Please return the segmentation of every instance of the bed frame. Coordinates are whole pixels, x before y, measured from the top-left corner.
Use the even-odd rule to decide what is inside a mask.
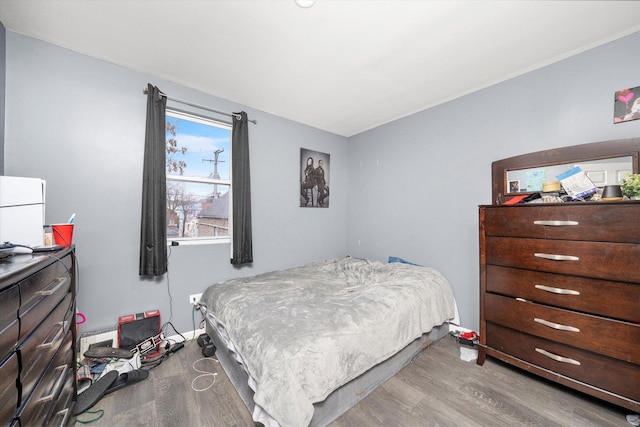
[[[403,349],[385,361],[373,367],[361,375],[332,392],[324,401],[314,404],[314,414],[309,426],[326,426],[360,401],[376,388],[397,373],[405,366],[409,364],[421,351],[448,334],[449,330],[449,322],[442,325],[434,327],[431,331],[414,340]],[[206,320],[206,331],[216,346],[216,356],[251,414],[254,410],[253,391],[248,384],[249,378],[243,367],[229,350],[215,328]]]

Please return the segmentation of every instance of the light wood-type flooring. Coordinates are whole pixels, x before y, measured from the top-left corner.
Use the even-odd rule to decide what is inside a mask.
[[[624,418],[629,411],[555,384],[517,369],[491,358],[482,366],[460,360],[458,345],[453,337],[447,336],[424,351],[409,365],[332,423],[330,427],[373,426],[575,426],[630,426]],[[254,426],[251,416],[218,363],[211,358],[204,360],[198,343],[194,340],[151,371],[148,379],[105,396],[92,410],[104,409],[104,416],[90,426],[203,426],[211,427]],[[217,373],[214,384],[206,390],[196,391],[211,385],[213,377],[197,370]],[[92,415],[84,413],[77,418],[84,420],[90,419]]]

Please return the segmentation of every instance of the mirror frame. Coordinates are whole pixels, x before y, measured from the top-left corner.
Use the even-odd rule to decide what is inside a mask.
[[[492,204],[498,204],[498,200],[502,200],[506,197],[515,195],[515,193],[509,193],[506,186],[507,176],[507,171],[512,170],[535,168],[556,165],[628,156],[632,157],[632,169],[634,174],[639,173],[640,147],[640,138],[630,138],[626,139],[611,140],[546,150],[520,155],[492,162]],[[519,192],[518,195],[533,193],[531,192]]]

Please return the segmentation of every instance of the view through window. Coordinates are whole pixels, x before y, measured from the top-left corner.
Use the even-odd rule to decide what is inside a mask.
[[[230,233],[230,201],[231,179],[230,173],[231,145],[231,125],[208,118],[167,108],[166,115],[166,137],[167,193],[166,197],[167,221],[167,239],[177,241],[228,241]]]

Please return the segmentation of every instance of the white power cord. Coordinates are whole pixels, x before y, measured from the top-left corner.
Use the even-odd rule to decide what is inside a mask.
[[[205,391],[212,387],[215,383],[216,377],[218,375],[216,372],[198,369],[196,366],[197,363],[203,360],[210,360],[219,363],[218,359],[208,358],[202,358],[195,361],[192,366],[195,371],[201,373],[192,380],[191,389],[197,392]],[[212,379],[211,383],[206,387],[198,390],[195,386],[196,381],[200,379],[200,378],[211,377]]]

